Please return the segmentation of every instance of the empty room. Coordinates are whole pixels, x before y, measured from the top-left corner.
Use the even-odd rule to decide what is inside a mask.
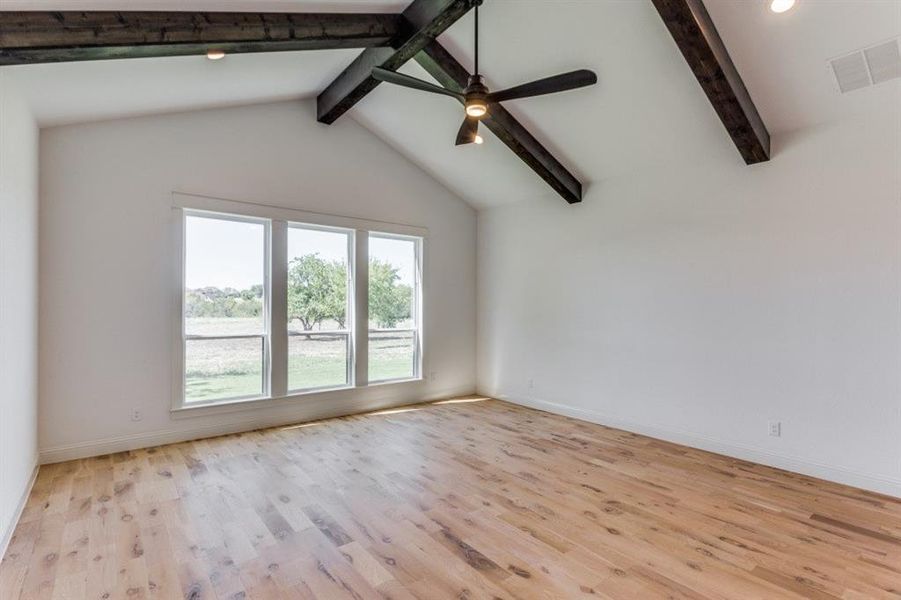
[[[0,599],[640,600],[901,599],[901,0],[0,0]]]

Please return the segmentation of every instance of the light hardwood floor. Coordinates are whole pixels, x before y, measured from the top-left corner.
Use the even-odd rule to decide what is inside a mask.
[[[490,400],[437,404],[178,444],[43,467],[0,570],[0,598],[319,598],[323,599],[564,598],[767,598],[901,598],[901,500],[825,482],[562,417]]]

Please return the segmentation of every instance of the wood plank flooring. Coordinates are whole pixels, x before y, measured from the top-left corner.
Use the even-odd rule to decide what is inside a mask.
[[[90,598],[94,599],[183,598],[457,599],[534,598],[648,599],[901,598],[901,500],[874,494],[492,400],[441,403],[160,447],[43,467],[0,570],[0,598]]]

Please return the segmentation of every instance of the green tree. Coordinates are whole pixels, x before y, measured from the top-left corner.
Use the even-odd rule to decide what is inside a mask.
[[[398,269],[387,262],[381,261],[375,258],[371,258],[369,264],[369,314],[371,320],[375,320],[379,328],[393,328],[400,322],[410,318],[412,303],[412,288],[408,285],[399,283]]]
[[[230,288],[207,287],[187,290],[185,299],[186,317],[191,318],[225,318],[258,317],[262,314],[262,286],[257,285],[245,290],[237,290]]]
[[[336,261],[331,261],[327,272],[328,280],[328,286],[331,291],[326,297],[326,308],[327,318],[331,319],[337,322],[340,329],[344,329],[346,322],[347,290],[348,278],[346,265],[342,262]]]
[[[326,261],[313,253],[294,259],[289,263],[288,274],[288,321],[296,319],[300,321],[305,331],[310,331],[316,325],[327,319],[335,320],[343,329],[346,318],[347,273],[345,265],[338,261]]]
[[[334,320],[342,330],[346,325],[347,283],[347,268],[343,262],[324,260],[315,253],[293,259],[288,265],[288,319],[300,321],[305,332],[327,320]],[[413,301],[413,289],[408,285],[400,283],[398,268],[372,257],[369,264],[369,315],[379,328],[391,328],[410,318]],[[229,288],[208,287],[186,290],[186,317],[191,318],[236,318],[259,317],[262,313],[263,288],[259,284],[244,290]]]

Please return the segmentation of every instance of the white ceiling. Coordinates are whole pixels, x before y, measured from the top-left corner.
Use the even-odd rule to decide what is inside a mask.
[[[606,177],[724,152],[741,159],[649,0],[487,0],[481,11],[481,65],[489,86],[494,89],[577,68],[591,68],[599,74],[599,85],[584,90],[507,103],[507,107],[588,186],[601,184]],[[876,110],[901,110],[901,84],[898,80],[843,95],[836,92],[827,59],[901,34],[901,0],[799,0],[796,9],[780,16],[767,11],[765,0],[706,0],[706,5],[777,144],[779,134]],[[9,67],[27,95],[43,126],[132,115],[314,96],[353,59],[357,51],[306,52],[235,55],[214,63],[201,57],[129,60]],[[478,208],[537,196],[553,198],[554,192],[486,130],[484,146],[453,147],[453,139],[463,116],[459,105],[450,99],[382,84],[348,114]],[[131,9],[323,11],[399,11],[408,3],[384,0],[281,1],[217,0],[2,0],[4,10],[43,9]],[[467,68],[471,68],[472,18],[469,14],[439,39]],[[427,79],[427,74],[412,62],[401,71]]]
[[[767,3],[747,0],[707,0],[705,4],[738,69],[770,131],[778,133],[796,130],[820,123],[835,121],[886,106],[893,101],[897,107],[899,84],[897,80],[879,87],[843,95],[838,92],[828,60],[901,35],[901,0],[799,0],[793,10],[778,16],[763,8]]]
[[[48,126],[139,115],[300,98],[315,96],[351,62],[360,50],[340,50],[231,55],[220,61],[210,61],[202,57],[175,57],[47,64],[9,67],[16,82],[26,92],[34,114],[42,126]]]

